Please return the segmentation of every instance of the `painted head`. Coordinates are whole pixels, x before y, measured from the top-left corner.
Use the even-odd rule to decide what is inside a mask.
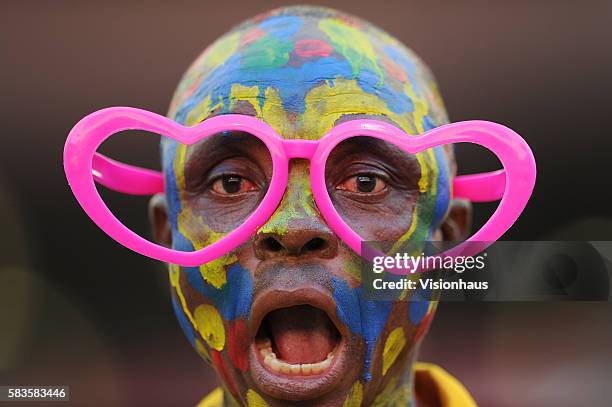
[[[309,162],[298,159],[290,161],[288,186],[277,210],[250,240],[215,261],[196,267],[169,266],[173,305],[182,329],[198,353],[213,365],[225,388],[225,402],[251,406],[282,405],[300,400],[306,405],[352,405],[411,401],[412,362],[436,308],[429,292],[404,293],[391,301],[377,301],[366,295],[361,280],[361,259],[330,230],[314,202],[309,181]],[[285,139],[316,139],[343,122],[365,118],[385,121],[413,135],[448,122],[435,82],[426,67],[411,51],[385,32],[361,20],[330,9],[293,7],[275,10],[245,22],[217,40],[193,63],[178,86],[168,115],[188,127],[217,115],[233,113],[255,116],[268,124]],[[412,156],[382,142],[357,136],[336,146],[326,165],[326,182],[330,196],[342,218],[364,239],[389,243],[408,242],[417,250],[427,240],[457,240],[466,232],[469,207],[452,202],[449,187],[456,168],[451,148],[439,147]],[[253,136],[238,132],[225,132],[189,147],[169,140],[161,142],[166,191],[151,200],[151,221],[158,241],[179,250],[197,250],[220,239],[239,224],[254,210],[264,195],[272,173],[272,162],[267,148]]]

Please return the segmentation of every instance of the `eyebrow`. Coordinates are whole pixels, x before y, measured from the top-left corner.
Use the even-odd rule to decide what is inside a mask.
[[[380,140],[371,138],[363,137],[368,145],[367,151],[363,151],[366,153],[373,153],[386,159],[391,158],[395,165],[405,164],[409,166],[411,170],[415,167],[420,170],[420,164],[415,154],[408,153],[389,143],[384,142]],[[387,116],[382,114],[370,114],[365,113],[361,114],[346,114],[338,118],[334,124],[337,125],[353,120],[366,119],[381,121],[392,125],[402,130],[400,126]],[[350,150],[346,152],[362,152],[363,148],[363,140],[358,145],[356,141],[347,146]],[[344,161],[344,159],[339,161]]]
[[[255,137],[243,132],[231,131],[217,133],[195,144],[190,150],[185,162],[189,162],[193,159],[215,157],[225,157],[229,153],[237,153],[234,155],[243,155],[252,158],[253,147],[262,144]]]
[[[199,172],[209,169],[219,162],[230,157],[240,156],[248,158],[255,162],[259,161],[253,154],[255,148],[266,148],[260,140],[248,133],[237,131],[226,131],[210,136],[194,145],[187,153],[185,164],[185,171],[197,170]],[[375,156],[390,166],[390,170],[420,172],[420,165],[415,155],[403,151],[397,147],[384,141],[367,137],[356,137],[339,144],[335,149],[342,149],[342,157],[336,162],[341,163],[352,160],[355,153],[370,156]],[[365,118],[382,121],[398,127],[392,120],[385,116],[361,114],[355,115],[344,115],[337,120],[335,125],[354,120]]]
[[[374,120],[384,122],[392,125],[396,127],[401,130],[403,129],[393,120],[387,116],[383,114],[378,114],[356,113],[352,113],[350,114],[345,114],[341,116],[334,122],[334,126],[353,120],[357,120],[364,119]]]
[[[365,136],[362,137],[358,136],[339,144],[336,148],[341,149],[343,157],[338,161],[342,162],[349,159],[348,155],[354,153],[358,153],[377,156],[383,160],[388,162],[392,165],[399,165],[419,168],[419,163],[415,154],[407,153],[390,143],[377,139]]]
[[[227,159],[234,157],[244,157],[258,166],[262,165],[254,154],[257,148],[265,148],[261,142],[255,137],[243,132],[233,131],[228,131],[215,134],[195,144],[188,150],[184,166],[184,171],[186,182],[197,175],[208,173],[214,166]]]

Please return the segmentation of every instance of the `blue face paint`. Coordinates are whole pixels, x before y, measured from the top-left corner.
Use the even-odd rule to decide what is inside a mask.
[[[205,282],[201,275],[199,268],[189,267],[182,268],[189,284],[205,297],[211,300],[224,319],[230,321],[234,319],[243,317],[248,318],[250,311],[253,293],[253,283],[252,278],[249,272],[241,267],[239,263],[234,263],[229,268],[227,275],[227,282],[220,290]]]
[[[256,86],[260,89],[259,99],[260,109],[263,105],[264,97],[263,93],[268,88],[277,89],[285,110],[302,114],[305,110],[305,95],[312,89],[304,83],[319,83],[324,80],[332,81],[337,77],[351,76],[351,67],[348,62],[331,57],[321,58],[314,61],[307,61],[298,67],[290,66],[285,66],[274,68],[241,68],[241,56],[237,54],[231,57],[222,65],[216,68],[205,81],[201,82],[196,91],[184,102],[176,113],[175,120],[181,124],[185,124],[189,113],[205,98],[209,95],[211,101],[223,101],[224,113],[229,112],[229,104],[231,89],[236,84],[249,87]]]
[[[187,317],[183,311],[173,295],[171,299],[172,300],[172,304],[175,314],[182,329],[187,338],[192,345],[195,345],[195,333],[191,324],[188,320]]]
[[[301,28],[304,20],[298,16],[285,15],[287,16],[276,16],[276,17],[267,19],[259,23],[258,27],[273,36],[281,40],[287,40]]]
[[[382,87],[377,84],[378,77],[377,74],[368,70],[361,70],[357,79],[359,86],[366,92],[375,95],[384,101],[391,111],[398,114],[403,114],[415,111],[414,110],[414,102],[407,94],[402,91],[397,91],[391,86]]]
[[[430,304],[432,292],[431,289],[423,289],[420,285],[416,292],[411,301],[409,307],[409,318],[412,324],[415,326],[419,325],[427,313]]]
[[[413,55],[409,57],[409,54],[406,54],[405,50],[400,50],[398,47],[388,44],[383,47],[385,52],[389,57],[393,61],[401,66],[406,74],[417,96],[422,96],[420,91],[422,84],[420,84],[416,81],[417,71],[417,67],[414,60],[415,56]]]
[[[438,165],[437,187],[433,215],[431,225],[432,225],[431,229],[432,231],[439,226],[445,216],[451,200],[451,192],[450,188],[451,184],[447,158],[446,153],[442,147],[437,147],[433,149],[435,158]]]
[[[350,329],[351,333],[362,336],[366,345],[366,353],[363,376],[365,381],[370,381],[372,377],[370,369],[375,345],[386,323],[392,308],[393,302],[389,301],[382,301],[367,299],[368,294],[365,292],[364,287],[350,288],[346,280],[334,277],[332,281],[333,293],[333,297],[336,303],[336,312],[341,321]]]
[[[178,214],[180,213],[182,206],[176,181],[176,176],[173,165],[178,143],[173,140],[167,139],[161,143],[164,174],[165,191],[168,210],[168,216],[174,238],[175,232],[178,233]]]

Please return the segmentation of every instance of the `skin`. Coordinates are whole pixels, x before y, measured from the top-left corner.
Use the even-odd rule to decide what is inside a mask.
[[[369,301],[361,285],[360,260],[330,229],[316,207],[309,185],[309,162],[302,160],[290,161],[288,186],[277,210],[247,243],[211,263],[191,268],[168,265],[174,309],[187,338],[201,356],[213,365],[223,383],[225,403],[251,406],[302,405],[330,406],[385,405],[410,405],[413,401],[413,364],[419,344],[435,313],[434,293],[404,293],[391,302]],[[276,10],[243,23],[216,41],[193,63],[178,86],[168,116],[189,127],[213,116],[230,113],[249,114],[267,122],[284,138],[319,139],[334,126],[348,120],[368,118],[386,121],[413,135],[448,122],[433,76],[413,53],[383,31],[363,21],[329,9],[311,8],[289,8]],[[401,243],[418,253],[426,240],[461,240],[468,228],[470,207],[450,199],[450,182],[456,171],[451,149],[440,147],[411,156],[387,145],[358,138],[340,145],[332,154],[325,171],[331,197],[344,220],[365,240],[383,241],[389,250]],[[179,250],[201,249],[231,232],[259,203],[273,169],[266,148],[246,135],[232,132],[188,147],[166,140],[161,144],[167,193],[154,196],[149,209],[156,241]],[[339,378],[333,381],[299,380],[284,381],[267,373],[251,351],[259,324],[268,310],[306,303],[323,309],[341,334],[347,351],[338,364]]]

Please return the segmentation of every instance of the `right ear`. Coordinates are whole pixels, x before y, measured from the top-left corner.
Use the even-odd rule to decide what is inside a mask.
[[[163,193],[153,195],[149,202],[149,220],[154,241],[160,245],[169,248],[172,246],[172,237],[171,228],[168,216],[168,209],[166,197]]]
[[[472,219],[472,206],[469,201],[461,199],[452,199],[448,213],[444,221],[440,227],[442,234],[444,240],[458,242],[467,239],[471,227]]]

